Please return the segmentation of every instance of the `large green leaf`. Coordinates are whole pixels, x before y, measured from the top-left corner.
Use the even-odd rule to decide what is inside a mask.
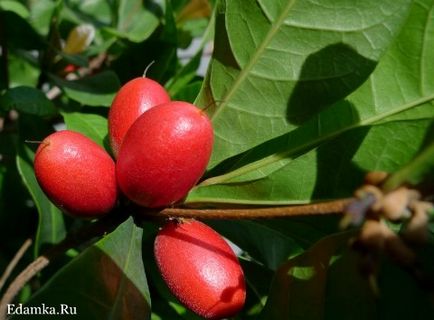
[[[378,170],[393,172],[397,170],[414,156],[422,145],[427,131],[431,124],[430,120],[388,122],[381,125],[356,128],[292,160],[286,158],[280,161],[288,164],[270,172],[263,171],[255,172],[258,178],[246,181],[195,187],[185,202],[217,202],[263,204],[292,204],[309,202],[313,200],[328,199],[352,196],[353,191],[363,182],[364,174],[368,171]]]
[[[315,187],[319,162],[314,151],[307,153],[296,162],[292,160],[314,147],[330,140],[349,130],[362,126],[396,120],[426,119],[434,116],[434,86],[429,84],[434,82],[434,75],[428,61],[434,59],[434,50],[427,50],[434,47],[434,37],[430,31],[434,26],[432,15],[434,4],[430,1],[414,3],[409,19],[401,33],[368,80],[350,96],[317,115],[297,129],[261,145],[242,155],[235,165],[235,169],[225,174],[205,180],[200,187],[193,191],[189,200],[195,201],[199,195],[207,200],[208,191],[215,190],[215,198],[226,196],[221,191],[234,194],[230,197],[237,202],[249,201],[252,197],[265,198],[270,202],[292,203],[310,201]],[[386,133],[393,139],[395,135],[401,137],[399,142],[403,148],[402,152],[412,154],[413,146],[419,142],[410,134],[405,137],[408,125],[404,121],[395,132]],[[366,150],[370,155],[365,156],[366,161],[370,160],[370,164],[362,169],[374,169],[378,154]],[[279,197],[267,198],[271,193],[281,193]],[[353,176],[347,176],[348,183],[355,180]],[[282,181],[281,188],[277,187],[276,181]],[[386,171],[399,169],[395,167],[386,168]],[[376,149],[381,149],[381,145],[377,144]],[[254,182],[261,179],[258,185]],[[347,153],[356,151],[346,150]],[[349,144],[350,149],[355,147]]]
[[[49,301],[51,305],[60,308],[61,304],[76,308],[77,317],[81,319],[150,319],[150,297],[142,257],[142,229],[135,225],[131,217],[114,231],[86,250],[59,271],[30,301],[29,305],[38,306]],[[62,318],[66,315],[58,315],[53,318]],[[46,318],[42,314],[39,318]]]
[[[7,90],[0,98],[0,106],[4,111],[8,111],[14,109],[20,112],[32,115],[46,116],[50,116],[55,115],[57,111],[53,103],[47,98],[43,92],[34,88],[25,86],[20,86]]]
[[[35,255],[37,255],[42,245],[47,244],[55,244],[63,240],[66,234],[64,221],[62,213],[47,197],[40,187],[35,176],[33,166],[34,153],[26,145],[22,145],[19,150],[16,160],[17,166],[22,179],[30,192],[39,214],[39,219],[37,232],[35,242]]]
[[[68,97],[84,105],[91,106],[110,106],[113,99],[120,87],[120,83],[116,74],[111,71],[104,71],[95,75],[72,81],[68,81],[56,76],[50,74],[50,77],[65,93]]]
[[[100,145],[104,147],[105,145],[105,141],[108,131],[107,119],[102,116],[97,114],[85,113],[74,112],[68,113],[62,113],[67,129],[79,132],[83,134],[94,141]]]
[[[247,1],[221,1],[217,11],[215,51],[205,84],[197,101],[201,106],[217,104],[211,115],[215,131],[215,142],[213,155],[209,167],[213,167],[223,160],[247,150],[263,142],[289,132],[321,110],[349,94],[365,81],[407,17],[411,0],[370,1],[356,2],[325,0],[317,2],[297,1]]]

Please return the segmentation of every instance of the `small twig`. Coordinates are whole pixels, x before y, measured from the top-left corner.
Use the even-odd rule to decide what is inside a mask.
[[[128,217],[126,215],[119,212],[114,212],[109,216],[107,216],[92,224],[72,234],[70,234],[61,242],[53,247],[44,254],[39,257],[26,267],[11,283],[0,301],[0,320],[5,320],[7,317],[7,305],[11,303],[15,297],[27,283],[31,279],[48,265],[49,263],[69,249],[77,246],[91,240],[96,237],[99,237],[113,230]]]
[[[338,213],[342,213],[344,209],[353,199],[349,198],[350,199],[341,199],[333,201],[318,203],[304,205],[261,208],[235,209],[198,209],[176,208],[167,208],[157,212],[147,212],[146,214],[160,217],[185,218],[210,219],[252,219],[273,218],[284,217],[305,216],[327,214]]]
[[[27,239],[20,248],[15,255],[8,265],[0,279],[0,291],[14,269],[27,250],[31,245],[32,244],[32,240],[31,239]]]

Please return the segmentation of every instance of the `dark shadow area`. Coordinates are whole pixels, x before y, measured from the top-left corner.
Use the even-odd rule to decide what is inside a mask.
[[[64,268],[55,276],[51,280],[48,286],[41,289],[25,306],[41,307],[44,302],[47,307],[47,301],[51,302],[49,306],[55,307],[56,311],[60,311],[61,306],[76,307],[76,315],[58,314],[49,316],[53,319],[75,318],[86,319],[123,319],[130,320],[150,318],[150,306],[141,292],[112,258],[95,246],[85,251],[79,258]],[[48,315],[32,315],[31,319],[45,319]],[[11,319],[22,319],[24,316],[16,316]],[[70,313],[75,310],[68,308]]]
[[[363,170],[353,163],[352,159],[360,147],[369,131],[369,127],[361,127],[349,131],[329,141],[317,149],[317,179],[312,199],[331,199],[336,198],[349,197],[353,195],[355,189],[360,186],[363,182],[365,174]]]
[[[328,46],[309,56],[304,62],[300,76],[300,78],[295,87],[288,103],[287,112],[287,121],[293,124],[300,125],[327,107],[340,100],[352,92],[364,82],[375,68],[377,62],[373,61],[362,56],[351,47],[342,43],[337,43]]]

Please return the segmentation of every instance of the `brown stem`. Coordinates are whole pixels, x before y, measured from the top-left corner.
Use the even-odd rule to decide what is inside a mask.
[[[27,239],[20,248],[15,255],[6,268],[1,278],[0,279],[0,291],[14,269],[27,250],[31,245],[32,244],[32,240],[31,239]]]
[[[295,206],[270,207],[264,208],[228,209],[197,209],[175,208],[167,208],[157,212],[147,212],[146,214],[160,217],[209,219],[249,219],[272,218],[286,217],[303,216],[339,213],[343,212],[345,206],[349,204],[353,199],[350,198],[346,199],[341,199],[333,201]]]

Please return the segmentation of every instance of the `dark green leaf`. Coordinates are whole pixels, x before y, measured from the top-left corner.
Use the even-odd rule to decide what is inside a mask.
[[[38,306],[49,301],[52,306],[59,307],[63,304],[76,308],[78,318],[83,319],[150,319],[150,297],[141,252],[142,230],[134,225],[133,219],[129,218],[114,231],[83,252],[58,272],[30,301],[29,305]],[[52,317],[56,319],[64,318],[65,314]],[[46,318],[42,314],[39,318]]]
[[[110,106],[113,99],[120,87],[120,83],[116,74],[111,71],[104,71],[95,75],[86,77],[78,80],[68,81],[53,75],[50,75],[51,79],[63,90],[68,97],[84,105],[93,106]]]
[[[358,272],[356,256],[351,252],[347,252],[347,256],[341,256],[342,252],[345,251],[350,234],[343,233],[324,238],[303,254],[287,262],[279,268],[275,275],[268,299],[261,318],[269,320],[276,319],[301,319],[306,320],[339,319],[371,319],[375,314],[375,306],[373,296],[369,289],[368,281],[362,277]]]
[[[36,49],[41,49],[43,46],[43,42],[40,36],[30,25],[27,20],[20,16],[16,13],[11,11],[4,11],[0,10],[0,21],[2,21],[2,27],[7,33],[7,45],[12,48],[29,50]]]
[[[20,174],[31,195],[39,213],[39,220],[35,243],[35,255],[38,255],[40,247],[44,244],[55,244],[59,242],[64,238],[66,233],[63,216],[61,212],[47,197],[40,187],[36,179],[33,168],[34,153],[26,146],[22,145],[17,156],[17,166]]]
[[[63,113],[64,120],[66,124],[67,129],[79,132],[83,134],[94,141],[100,145],[104,147],[104,142],[107,135],[108,131],[107,119],[97,114],[73,112],[74,113]]]
[[[215,50],[206,82],[197,101],[200,106],[218,103],[211,113],[215,131],[215,142],[213,155],[209,167],[213,167],[223,160],[247,150],[265,141],[291,131],[329,105],[341,99],[353,91],[365,81],[407,18],[411,1],[407,0],[369,1],[353,3],[350,10],[345,4],[330,0],[318,2],[294,1],[221,1],[217,11]],[[329,126],[336,127],[337,119],[331,122]],[[378,116],[379,110],[373,113]]]
[[[201,88],[202,84],[202,80],[197,80],[185,86],[178,92],[174,95],[172,97],[173,100],[183,101],[187,101],[188,102],[193,103],[197,96]]]
[[[0,96],[0,102],[2,110],[9,110],[14,109],[20,112],[25,113],[31,115],[46,116],[50,116],[55,115],[57,111],[54,105],[41,91],[31,87],[19,86],[20,87],[13,88],[7,91],[4,95]]]
[[[211,226],[224,236],[229,239],[246,252],[256,261],[260,262],[271,270],[275,270],[285,261],[290,257],[294,256],[302,252],[300,245],[289,236],[265,225],[251,221],[236,221],[232,222],[224,221],[209,222]]]
[[[198,51],[195,55],[187,64],[180,69],[174,77],[167,82],[165,86],[168,91],[170,96],[173,97],[180,93],[180,91],[184,90],[187,84],[191,81],[196,77],[197,70],[200,64],[201,59],[202,55],[202,51]]]

